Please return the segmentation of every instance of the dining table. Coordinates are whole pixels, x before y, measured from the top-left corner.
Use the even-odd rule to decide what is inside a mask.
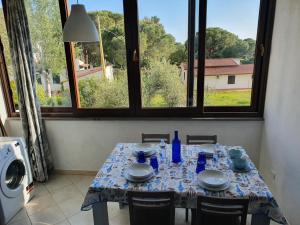
[[[228,178],[230,182],[229,188],[223,191],[211,191],[204,189],[199,185],[196,170],[198,153],[204,149],[199,145],[181,145],[181,163],[172,163],[172,145],[166,144],[163,148],[158,144],[152,144],[151,147],[155,150],[159,165],[154,177],[147,181],[142,183],[134,183],[127,180],[125,175],[126,171],[137,159],[133,153],[138,143],[118,143],[108,157],[91,183],[81,208],[82,211],[93,210],[94,225],[109,225],[107,202],[112,202],[127,203],[127,191],[153,192],[172,191],[176,194],[174,199],[176,208],[186,208],[195,209],[197,205],[197,196],[207,196],[225,198],[249,198],[248,214],[252,214],[251,221],[251,225],[269,225],[271,220],[284,225],[288,224],[273,195],[255,165],[251,160],[247,153],[246,149],[241,146],[231,146],[219,144],[215,144],[213,157],[207,159],[205,169],[222,171]],[[241,172],[237,172],[232,169],[232,161],[229,154],[230,149],[238,149],[242,151],[243,157],[247,159],[249,166],[249,170]]]

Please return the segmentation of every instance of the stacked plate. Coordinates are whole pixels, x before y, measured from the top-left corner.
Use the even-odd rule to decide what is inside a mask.
[[[205,152],[207,158],[212,158],[214,153],[215,153],[216,149],[215,144],[203,144],[201,145],[200,146],[200,150],[203,152]]]
[[[155,146],[153,144],[149,143],[142,143],[140,144],[135,144],[133,151],[133,155],[136,156],[137,156],[137,155],[139,151],[143,151],[145,155],[145,157],[149,157],[155,154],[156,153]]]
[[[198,182],[200,186],[204,189],[206,189],[212,191],[222,191],[228,189],[230,186],[230,182],[224,173],[220,171],[214,170],[205,170],[198,175]]]
[[[125,178],[130,181],[133,182],[138,182],[136,183],[148,181],[150,179],[154,176],[154,173],[152,168],[150,165],[141,163],[134,163],[136,164],[132,164],[125,172]]]

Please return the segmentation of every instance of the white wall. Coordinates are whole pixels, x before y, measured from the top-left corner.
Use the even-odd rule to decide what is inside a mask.
[[[235,145],[241,145],[247,148],[250,155],[256,164],[258,164],[259,158],[259,150],[261,137],[262,121],[157,121],[100,121],[84,120],[80,121],[76,120],[65,121],[61,120],[47,120],[46,126],[48,137],[55,160],[55,168],[62,170],[78,170],[97,171],[117,142],[141,142],[141,132],[149,133],[156,132],[163,133],[167,132],[172,133],[175,129],[179,129],[182,141],[185,141],[184,135],[188,134],[217,134],[220,143]],[[8,132],[12,135],[21,135],[22,133],[19,120],[12,119],[8,121]]]
[[[265,125],[263,128],[263,135],[261,149],[260,167],[263,174],[280,204],[291,225],[297,225],[300,223],[300,196],[299,192],[300,188],[300,72],[299,68],[300,56],[300,0],[277,0],[277,6],[270,66],[265,111]]]
[[[235,75],[235,84],[228,84],[228,75],[219,75],[218,77],[216,76],[205,76],[205,88],[207,87],[213,89],[219,90],[232,89],[250,89],[252,86],[252,74],[246,74],[244,75]]]

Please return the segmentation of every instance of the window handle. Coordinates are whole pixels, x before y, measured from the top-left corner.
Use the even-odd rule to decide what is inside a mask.
[[[138,62],[139,60],[138,53],[137,55],[137,51],[136,48],[133,52],[133,60],[132,58],[133,62]]]

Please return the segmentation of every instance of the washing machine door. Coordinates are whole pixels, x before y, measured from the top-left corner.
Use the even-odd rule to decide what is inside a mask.
[[[23,191],[23,186],[22,182],[25,175],[25,166],[22,160],[18,159],[14,156],[8,159],[5,163],[2,169],[1,174],[1,184],[0,184],[2,191],[7,197],[12,198],[19,196]]]

